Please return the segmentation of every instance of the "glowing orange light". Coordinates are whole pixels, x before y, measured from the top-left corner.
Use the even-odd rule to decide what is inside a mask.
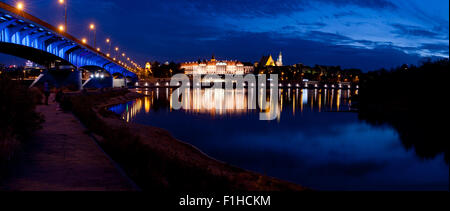
[[[22,2],[18,2],[17,5],[17,9],[19,10],[23,10],[24,8],[24,4]]]

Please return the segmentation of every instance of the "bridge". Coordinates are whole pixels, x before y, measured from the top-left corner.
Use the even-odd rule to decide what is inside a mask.
[[[138,76],[134,73],[138,70],[115,59],[110,57],[64,31],[59,30],[58,28],[6,3],[0,2],[0,53],[8,54],[26,59],[52,70],[58,71],[70,69],[71,72],[76,72],[75,77],[79,84],[81,80],[81,75],[78,69],[96,69],[108,73],[112,81],[112,75],[117,74],[129,79],[136,80]],[[91,78],[96,79],[95,74],[92,74]],[[72,74],[71,78],[75,78]]]

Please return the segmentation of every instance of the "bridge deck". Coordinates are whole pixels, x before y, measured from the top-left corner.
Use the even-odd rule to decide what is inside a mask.
[[[0,189],[17,191],[63,191],[67,190],[92,191],[130,191],[134,190],[131,180],[121,173],[98,146],[91,137],[84,133],[86,130],[76,118],[70,113],[65,113],[61,111],[57,111],[57,105],[51,102],[49,106],[38,106],[37,110],[45,116],[46,121],[43,125],[42,129],[38,131],[24,153],[23,158],[13,170],[9,178],[4,183],[0,185]]]

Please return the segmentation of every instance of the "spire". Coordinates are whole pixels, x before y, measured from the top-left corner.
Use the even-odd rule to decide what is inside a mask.
[[[212,62],[216,61],[214,53],[213,52],[211,60]]]
[[[276,65],[279,66],[283,66],[282,54],[281,50],[277,59]]]

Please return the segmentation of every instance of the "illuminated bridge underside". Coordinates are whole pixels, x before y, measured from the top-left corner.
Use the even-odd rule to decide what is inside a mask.
[[[111,74],[119,73],[125,76],[135,78],[136,74],[109,58],[105,55],[88,46],[84,45],[78,40],[70,35],[58,33],[56,28],[47,23],[40,20],[26,13],[17,11],[16,9],[4,3],[0,2],[0,52],[24,58],[47,67],[55,66],[72,65],[78,68],[85,66],[97,66],[103,68]]]

